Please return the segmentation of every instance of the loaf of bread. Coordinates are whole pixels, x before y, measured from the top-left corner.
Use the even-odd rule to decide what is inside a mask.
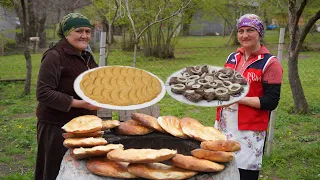
[[[191,154],[196,157],[202,159],[204,159],[216,162],[229,162],[233,160],[234,158],[234,154],[233,152],[217,151],[213,151],[202,149],[195,149],[191,151]]]
[[[74,118],[63,126],[62,128],[65,132],[76,133],[88,133],[93,132],[100,131],[102,127],[102,119],[97,116],[93,115],[83,115],[85,116],[81,116]]]
[[[164,161],[170,159],[175,156],[177,152],[176,150],[164,149],[158,149],[160,150],[154,149],[128,149],[124,150],[120,149],[115,149],[107,154],[108,159],[115,161],[119,161],[133,163],[151,163]]]
[[[190,137],[197,140],[201,141],[218,140],[225,140],[226,138],[226,136],[218,130],[213,127],[205,126],[191,127],[193,126],[184,126],[182,129],[182,131]]]
[[[153,129],[147,127],[142,125],[138,122],[134,120],[128,120],[124,122],[119,123],[121,124],[115,128],[115,133],[121,135],[143,135],[148,134],[154,131],[153,130]]]
[[[217,140],[213,141],[207,141],[201,142],[201,148],[204,149],[215,151],[226,151],[231,152],[238,151],[242,148],[241,147],[240,143],[237,142],[233,140]]]
[[[224,169],[224,165],[219,164],[208,160],[202,159],[197,158],[193,156],[186,156],[181,154],[177,154],[173,159],[172,157],[172,165],[185,169],[202,172],[214,172],[221,171]]]
[[[88,170],[92,173],[100,176],[104,176],[118,178],[136,178],[138,177],[132,174],[133,173],[128,172],[127,167],[129,163],[111,161],[106,158],[95,158],[88,160],[86,166]]]
[[[65,139],[72,138],[90,137],[102,137],[104,135],[104,131],[95,131],[97,132],[83,133],[63,133],[62,135]]]
[[[106,130],[111,129],[120,125],[120,121],[116,120],[103,120],[102,123],[102,130]]]
[[[183,138],[183,139],[187,139],[189,137],[185,134],[184,134],[181,128],[180,123],[180,119],[174,116],[160,116],[157,120],[160,126],[167,132],[176,137]]]
[[[166,133],[166,132],[158,123],[157,118],[156,118],[152,116],[141,113],[132,113],[131,116],[132,119],[137,121],[143,125],[147,127],[151,128],[157,131],[164,133]]]
[[[175,180],[186,179],[193,176],[197,174],[197,172],[184,169],[160,163],[130,163],[128,166],[128,171],[133,174],[139,177],[142,177],[147,179],[164,180]]]
[[[83,148],[83,147],[72,149],[70,152],[71,157],[75,158],[76,159],[82,159],[91,157],[102,156],[106,156],[108,152],[109,152],[115,149],[123,149],[123,145],[121,144],[106,144],[108,145],[95,146],[91,148]]]
[[[107,143],[107,142],[104,138],[98,137],[91,137],[87,138],[69,138],[64,140],[63,145],[67,148],[71,148],[86,147],[90,147],[102,145],[106,145]]]
[[[185,117],[181,119],[180,120],[180,124],[181,128],[186,127],[203,127],[203,125],[197,120],[193,118],[189,117]]]

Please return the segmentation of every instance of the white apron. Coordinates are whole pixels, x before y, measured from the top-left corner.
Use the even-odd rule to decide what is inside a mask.
[[[235,103],[224,109],[223,107],[220,120],[215,122],[215,128],[219,130],[228,137],[227,139],[235,140],[241,144],[241,150],[236,152],[235,153],[235,157],[238,168],[242,169],[251,170],[260,170],[262,165],[262,159],[264,143],[266,135],[266,131],[238,130],[238,105],[239,104]]]

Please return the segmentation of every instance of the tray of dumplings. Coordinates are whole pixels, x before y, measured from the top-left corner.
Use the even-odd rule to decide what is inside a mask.
[[[189,66],[178,71],[169,76],[166,81],[165,86],[167,93],[173,98],[181,102],[186,104],[199,106],[210,107],[224,106],[232,104],[240,100],[246,96],[249,90],[249,85],[244,77],[238,72],[230,68],[225,68],[216,66],[202,65],[197,66]]]

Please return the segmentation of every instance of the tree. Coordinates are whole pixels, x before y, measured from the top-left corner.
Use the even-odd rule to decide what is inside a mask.
[[[316,10],[314,14],[305,25],[301,32],[300,32],[298,23],[308,3],[308,0],[304,0],[299,3],[295,0],[288,0],[288,15],[289,31],[290,41],[289,46],[288,69],[288,76],[291,89],[294,102],[294,113],[309,113],[310,109],[304,94],[303,88],[300,79],[298,71],[298,59],[301,48],[304,41],[307,35],[310,31],[312,27],[320,17],[320,9]],[[320,7],[318,6],[312,6],[315,7]]]

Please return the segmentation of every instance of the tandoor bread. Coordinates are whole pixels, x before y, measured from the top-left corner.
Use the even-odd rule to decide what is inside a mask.
[[[203,127],[203,125],[197,120],[193,118],[189,117],[185,117],[181,119],[180,120],[180,124],[181,128],[186,127]]]
[[[98,131],[100,131],[102,127],[102,118],[101,120],[98,116],[92,115],[83,115],[85,116],[81,116],[74,118],[63,126],[62,129],[67,132],[74,133],[88,133]]]
[[[97,132],[83,133],[63,133],[62,135],[65,139],[72,138],[90,137],[102,137],[104,135],[104,131],[95,131]]]
[[[67,148],[71,148],[86,147],[90,147],[102,145],[106,145],[107,143],[107,142],[104,138],[100,137],[91,137],[87,138],[69,138],[64,140],[63,145]]]
[[[219,164],[208,160],[202,159],[197,158],[193,156],[186,156],[181,154],[177,154],[171,161],[172,161],[172,165],[185,169],[202,172],[214,172],[221,171],[224,169],[224,165]]]
[[[234,158],[234,154],[233,152],[217,151],[213,151],[202,149],[195,149],[191,151],[191,154],[196,157],[202,159],[204,159],[216,162],[229,162],[233,160]]]
[[[115,128],[115,133],[121,135],[143,135],[148,134],[154,131],[151,129],[142,125],[138,122],[134,120],[128,120],[124,122],[121,122],[119,126]]]
[[[190,137],[200,141],[218,140],[226,140],[226,136],[218,130],[213,127],[205,126],[194,127],[190,126],[186,126],[182,128],[182,131]]]
[[[94,158],[89,160],[88,159],[86,166],[88,170],[92,173],[97,175],[110,177],[119,178],[136,178],[138,177],[132,174],[133,173],[128,172],[127,167],[129,163],[121,162],[117,162],[109,160],[106,158]]]
[[[166,131],[172,135],[176,137],[183,138],[183,139],[187,139],[188,137],[187,135],[183,133],[182,128],[181,130],[180,122],[179,118],[178,118],[174,116],[159,116],[157,120],[160,126]]]
[[[120,125],[120,121],[116,120],[103,120],[102,123],[102,130],[106,130],[114,128]]]
[[[217,140],[213,141],[207,141],[201,142],[201,148],[204,149],[215,151],[226,151],[231,152],[238,151],[242,148],[241,147],[240,143],[237,142],[233,140]]]
[[[123,149],[123,145],[121,144],[106,144],[108,145],[95,146],[91,148],[83,148],[83,147],[72,149],[70,152],[71,157],[75,158],[76,159],[82,159],[90,157],[101,156],[106,156],[108,152],[109,152],[115,149]]]
[[[134,174],[139,177],[142,177],[147,179],[164,180],[175,180],[186,179],[193,176],[197,174],[197,172],[183,169],[176,167],[167,165],[160,163],[130,163],[128,166],[128,171],[133,174]]]
[[[103,104],[106,104],[120,106],[125,106],[141,104],[148,102],[156,98],[160,94],[162,90],[162,86],[158,78],[143,70],[130,67],[120,66],[108,66],[106,67],[98,68],[92,71],[85,74],[82,78],[80,84],[80,88],[84,94],[91,99]]]
[[[170,159],[176,155],[177,151],[176,150],[164,149],[158,149],[160,150],[154,149],[128,149],[124,150],[120,149],[115,149],[107,154],[108,159],[116,161],[128,162],[133,163],[151,163],[164,161]]]
[[[131,116],[132,119],[137,121],[145,126],[153,129],[160,132],[165,133],[167,132],[158,124],[157,118],[156,118],[152,116],[141,113],[132,113]]]

